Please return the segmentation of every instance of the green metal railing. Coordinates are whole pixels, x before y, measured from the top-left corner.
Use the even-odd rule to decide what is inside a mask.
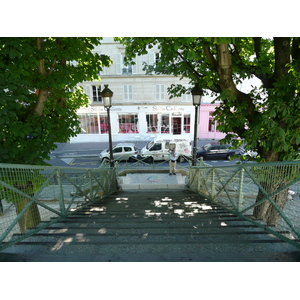
[[[283,162],[256,164],[257,163],[240,164],[228,166],[215,167],[202,163],[195,167],[190,167],[190,188],[213,202],[218,204],[248,220],[272,234],[300,248],[300,199],[299,195],[300,189],[300,161],[294,161],[292,162]]]
[[[0,241],[0,250],[18,242],[44,228],[62,219],[64,219],[78,207],[108,195],[116,191],[118,187],[117,185],[116,170],[104,164],[99,169],[67,168],[57,167],[39,166],[0,164]]]

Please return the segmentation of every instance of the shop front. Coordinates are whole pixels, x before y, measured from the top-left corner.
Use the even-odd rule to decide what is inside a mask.
[[[155,106],[115,106],[110,109],[111,126],[113,141],[148,140],[159,134],[188,135],[191,139],[193,135],[192,129],[194,120],[194,107],[189,105],[185,106],[169,105]],[[69,141],[71,142],[102,142],[108,140],[108,132],[107,113],[103,106],[91,106],[86,108],[82,108],[77,112],[81,123],[81,133]]]

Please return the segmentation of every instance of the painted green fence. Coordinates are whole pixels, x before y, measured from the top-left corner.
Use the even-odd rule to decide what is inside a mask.
[[[0,200],[1,204],[0,217],[0,250],[5,248],[27,237],[57,221],[65,218],[70,214],[78,207],[112,193],[117,190],[116,170],[103,165],[97,169],[69,168],[38,166],[0,164]]]
[[[204,164],[190,168],[190,188],[201,195],[243,217],[258,226],[263,228],[272,234],[300,248],[300,199],[299,195],[300,189],[300,161],[293,162],[284,162],[257,164],[252,163],[218,167],[214,167]]]

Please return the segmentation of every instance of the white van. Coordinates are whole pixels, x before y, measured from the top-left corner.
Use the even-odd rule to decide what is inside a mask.
[[[188,159],[192,158],[191,142],[189,137],[180,136],[166,135],[161,136],[156,137],[144,147],[141,149],[139,157],[141,159],[151,163],[154,161],[165,160],[169,160],[170,155],[169,150],[170,149],[176,148],[176,152],[178,153],[178,162],[183,162]]]

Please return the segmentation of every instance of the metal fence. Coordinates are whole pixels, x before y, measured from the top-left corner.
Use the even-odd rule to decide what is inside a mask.
[[[190,180],[189,184],[191,189],[212,201],[226,208],[252,222],[256,225],[263,228],[270,233],[300,248],[300,194],[300,161],[293,162],[283,162],[258,164],[252,163],[232,165],[233,166],[213,167],[203,163],[190,169]]]
[[[39,166],[0,164],[0,250],[1,250],[29,236],[57,221],[65,218],[74,211],[77,207],[110,194],[117,190],[117,185],[116,170],[104,164],[98,169],[69,168]]]

